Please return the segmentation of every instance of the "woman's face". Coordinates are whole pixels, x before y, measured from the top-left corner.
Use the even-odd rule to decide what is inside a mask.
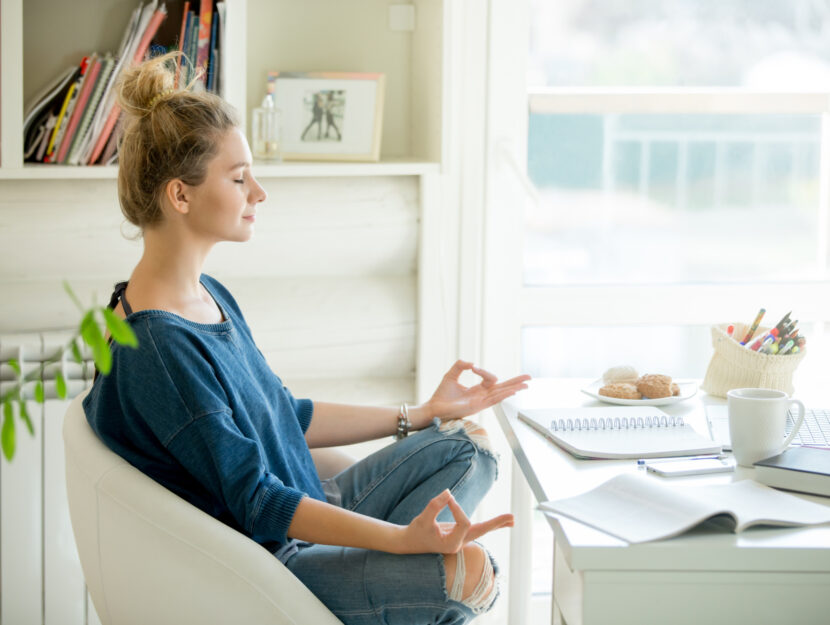
[[[256,205],[266,199],[267,194],[254,178],[251,169],[251,153],[244,135],[237,127],[227,131],[220,139],[216,156],[208,164],[206,178],[202,184],[188,188],[189,210],[187,216],[188,224],[199,234],[212,241],[247,241],[253,235]]]

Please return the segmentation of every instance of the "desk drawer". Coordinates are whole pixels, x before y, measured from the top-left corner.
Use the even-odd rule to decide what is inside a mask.
[[[570,570],[563,558],[557,558],[555,552],[554,585],[554,613],[557,607],[561,612],[562,621],[568,625],[641,625],[645,623],[670,623],[674,625],[696,625],[700,623],[732,625],[743,623],[779,625],[783,623],[824,624],[828,622],[827,594],[830,589],[830,574],[789,572],[627,572],[582,572]]]

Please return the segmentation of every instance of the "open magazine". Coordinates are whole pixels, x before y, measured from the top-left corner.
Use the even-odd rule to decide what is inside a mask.
[[[751,480],[745,480],[724,484],[690,486],[668,485],[642,474],[624,473],[579,496],[541,503],[540,507],[543,511],[569,517],[611,535],[631,543],[645,542],[676,536],[710,519],[721,517],[736,533],[757,525],[788,526],[801,526],[830,523],[830,506],[811,502],[786,493],[780,492]]]

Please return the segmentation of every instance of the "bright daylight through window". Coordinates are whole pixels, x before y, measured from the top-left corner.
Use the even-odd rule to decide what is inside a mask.
[[[828,272],[828,208],[822,194],[822,132],[827,101],[816,92],[830,92],[830,0],[564,0],[557,2],[531,0],[529,75],[528,175],[539,191],[539,203],[525,211],[524,282],[527,288],[550,286],[595,286],[594,297],[601,299],[601,289],[614,285],[654,285],[652,297],[660,297],[660,287],[670,285],[816,282],[815,297],[826,297]],[[615,326],[614,307],[610,305],[606,326],[581,327],[575,317],[567,329],[528,323],[524,330],[524,369],[535,375],[597,375],[608,359],[622,358],[635,345],[654,345],[645,366],[670,368],[677,375],[701,377],[708,357],[708,324],[674,326],[671,318],[623,333]],[[768,292],[765,301],[746,301],[748,318],[763,305],[772,310],[789,305]],[[805,335],[823,335],[823,324],[802,327]]]
[[[609,365],[630,364],[683,377],[702,378],[711,353],[710,327],[713,322],[750,321],[762,305],[779,316],[799,306],[824,311],[825,316],[800,326],[814,350],[800,367],[815,373],[826,366],[830,315],[828,233],[830,229],[830,0],[530,0],[528,171],[539,201],[525,207],[523,311],[550,310],[556,313],[523,312],[522,369],[535,376],[599,377]],[[677,308],[687,306],[684,293],[720,293],[725,285],[744,295],[745,318],[672,319],[669,297]],[[534,563],[534,592],[550,592],[550,563]],[[618,300],[617,294],[632,286],[647,288],[648,298]],[[787,289],[799,284],[800,302],[787,301]],[[665,318],[646,315],[660,301]],[[546,538],[550,532],[537,531],[533,538]]]

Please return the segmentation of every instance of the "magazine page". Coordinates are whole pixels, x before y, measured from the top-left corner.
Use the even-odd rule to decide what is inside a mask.
[[[645,542],[677,535],[718,513],[717,505],[711,505],[694,497],[686,497],[681,490],[665,486],[656,480],[640,474],[624,473],[609,480],[592,490],[575,497],[542,503],[540,509],[561,514],[631,543]]]
[[[745,480],[724,484],[687,486],[662,482],[649,476],[632,473],[625,473],[612,478],[594,489],[578,496],[544,503],[539,506],[543,511],[561,514],[631,543],[643,542],[676,536],[713,517],[724,515],[730,523],[730,528],[738,532],[755,525],[798,526],[830,523],[830,505],[811,502],[787,493],[780,492],[751,480]]]

